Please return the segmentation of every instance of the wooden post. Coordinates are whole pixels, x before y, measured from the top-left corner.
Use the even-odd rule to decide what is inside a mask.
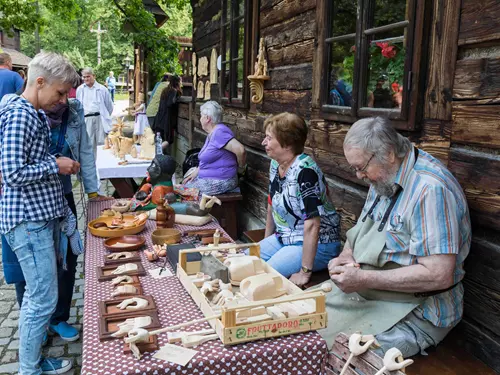
[[[222,321],[224,328],[236,327],[236,311],[234,310],[230,311],[226,311],[225,308],[222,313]]]
[[[261,245],[257,244],[254,246],[250,246],[249,249],[249,253],[250,255],[260,257],[260,246]]]

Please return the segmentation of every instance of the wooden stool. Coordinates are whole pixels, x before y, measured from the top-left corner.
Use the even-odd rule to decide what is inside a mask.
[[[222,203],[222,206],[214,205],[210,213],[217,219],[219,223],[229,236],[234,240],[238,239],[237,226],[237,208],[238,202],[243,200],[241,193],[227,193],[225,194],[217,195],[217,199],[218,197]]]

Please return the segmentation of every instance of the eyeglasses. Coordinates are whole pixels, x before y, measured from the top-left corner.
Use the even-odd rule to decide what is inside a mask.
[[[360,169],[350,166],[350,169],[355,173],[365,173],[367,168],[369,165],[369,164],[375,155],[376,154],[372,154],[372,155],[364,166],[364,167]]]

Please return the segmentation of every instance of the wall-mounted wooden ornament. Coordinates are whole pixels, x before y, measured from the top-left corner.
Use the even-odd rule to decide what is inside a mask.
[[[196,66],[194,67],[193,68],[193,86],[196,90],[197,84],[197,70]]]
[[[212,50],[210,64],[210,80],[211,84],[216,84],[218,81],[217,59],[217,52],[215,48],[213,49]]]
[[[210,81],[206,81],[205,86],[205,94],[204,99],[206,100],[210,100],[211,98],[211,94]]]
[[[208,75],[208,65],[209,63],[207,57],[204,56],[199,59],[198,66],[198,76],[204,76]]]
[[[197,88],[197,98],[199,99],[203,99],[204,97],[204,92],[205,86],[203,82],[203,81],[200,80],[198,83]]]
[[[268,66],[266,58],[266,52],[263,38],[260,39],[259,51],[257,61],[254,66],[254,74],[247,77],[250,82],[250,89],[253,94],[251,99],[253,103],[257,104],[262,102],[264,93],[264,81],[271,79],[268,75]]]

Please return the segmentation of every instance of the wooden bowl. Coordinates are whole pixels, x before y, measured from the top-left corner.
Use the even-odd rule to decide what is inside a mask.
[[[155,230],[152,234],[152,240],[153,244],[161,245],[166,244],[175,244],[180,242],[181,237],[181,233],[179,230],[170,228],[165,228],[167,229],[159,229]]]
[[[113,252],[132,251],[137,250],[145,244],[145,238],[141,236],[133,235],[124,235],[126,236],[116,237],[110,238],[104,241],[104,247],[110,251]],[[129,246],[122,245],[124,246],[116,246],[117,243],[126,244]]]
[[[106,227],[99,227],[100,223],[106,224],[106,226],[110,226],[113,219],[113,217],[107,216],[109,217],[102,216],[88,223],[88,227],[91,233],[95,236],[104,238],[121,237],[121,236],[137,234],[139,233],[145,228],[146,222],[143,224],[121,229],[110,229]],[[135,215],[130,215],[124,214],[123,216],[124,220],[130,222],[135,218]]]

